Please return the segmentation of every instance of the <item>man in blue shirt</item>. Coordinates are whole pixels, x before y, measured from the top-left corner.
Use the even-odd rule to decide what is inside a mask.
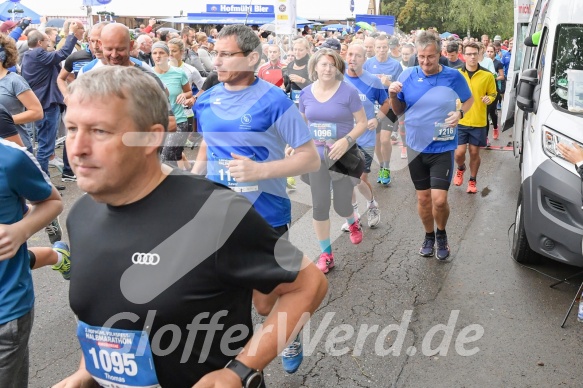
[[[30,261],[27,250],[26,240],[46,225],[60,213],[63,207],[60,195],[40,168],[33,156],[15,143],[0,138],[0,195],[2,202],[0,209],[0,357],[0,387],[28,387],[28,341],[31,332],[33,319],[34,292],[30,268]],[[0,125],[4,130],[12,128],[11,133],[18,133],[10,114],[1,106]],[[25,200],[29,200],[35,206],[24,218]]]
[[[401,64],[396,60],[389,57],[389,40],[387,35],[379,35],[375,40],[375,56],[366,61],[363,67],[366,71],[378,77],[386,89],[390,86],[391,82],[398,79],[403,70]],[[387,186],[391,183],[390,166],[390,161],[392,153],[391,133],[396,130],[395,125],[399,123],[392,114],[392,119],[386,118],[382,119],[377,130],[377,134],[376,153],[381,166],[377,182]]]
[[[373,189],[368,180],[368,176],[374,155],[375,141],[375,131],[379,124],[379,120],[375,112],[375,106],[379,107],[379,112],[386,116],[389,110],[389,101],[387,93],[380,79],[373,75],[363,69],[366,59],[366,50],[363,45],[353,44],[348,47],[346,57],[348,65],[345,77],[345,81],[355,86],[359,93],[368,121],[367,131],[361,136],[357,138],[357,144],[359,148],[363,153],[365,157],[365,169],[357,186],[360,192],[367,200],[367,217],[369,227],[374,228],[380,223],[380,210],[377,202],[374,197]],[[353,206],[360,220],[360,215],[358,211],[358,205],[355,194],[353,192]],[[342,226],[342,231],[348,231],[348,223]]]
[[[200,95],[195,105],[195,114],[198,130],[203,136],[196,162],[192,172],[196,174],[206,174],[209,179],[229,187],[245,196],[264,219],[282,235],[286,234],[291,218],[291,203],[286,192],[286,178],[317,170],[320,166],[320,159],[307,126],[294,104],[279,88],[255,77],[254,72],[259,64],[262,46],[258,37],[250,28],[242,25],[233,25],[222,28],[215,46],[217,53],[215,61],[219,83]],[[283,365],[288,373],[293,373],[298,369],[303,357],[298,337],[284,352]],[[269,312],[272,306],[256,306],[259,311]],[[286,158],[286,144],[295,151]]]
[[[78,40],[82,39],[84,32],[83,25],[79,22],[71,22],[70,32],[62,49],[55,51],[48,52],[49,39],[47,35],[39,31],[33,31],[28,34],[28,43],[30,50],[24,54],[21,67],[23,76],[41,103],[44,114],[43,119],[36,122],[38,146],[37,158],[42,170],[49,176],[48,165],[49,159],[54,153],[56,137],[61,115],[61,109],[64,103],[62,94],[57,87],[57,80],[60,69],[60,63],[70,55]]]
[[[392,108],[397,115],[406,113],[405,124],[407,129],[406,142],[409,149],[408,156],[410,173],[417,193],[419,215],[424,226],[426,234],[419,254],[427,257],[435,255],[438,260],[446,260],[450,253],[445,227],[450,213],[447,196],[454,169],[454,152],[458,146],[457,126],[458,122],[473,104],[473,97],[466,81],[459,71],[440,65],[441,40],[437,34],[423,31],[417,36],[416,43],[420,65],[405,70],[397,82],[393,82],[388,90]],[[458,98],[462,103],[461,109],[455,110]]]

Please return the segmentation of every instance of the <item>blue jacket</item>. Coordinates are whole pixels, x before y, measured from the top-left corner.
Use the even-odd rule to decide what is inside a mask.
[[[60,63],[68,57],[72,52],[78,39],[73,34],[67,36],[65,44],[60,50],[49,52],[40,47],[37,47],[26,52],[23,56],[21,67],[21,74],[28,83],[35,94],[38,98],[44,110],[48,109],[53,104],[64,104],[64,99],[62,94],[57,87],[57,82],[58,75],[61,69]]]

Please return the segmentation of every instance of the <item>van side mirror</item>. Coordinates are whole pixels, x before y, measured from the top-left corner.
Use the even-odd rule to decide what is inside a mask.
[[[533,99],[535,89],[538,84],[537,69],[526,69],[522,74],[520,78],[517,90],[517,104],[518,108],[528,113],[534,112],[535,110],[534,97]]]

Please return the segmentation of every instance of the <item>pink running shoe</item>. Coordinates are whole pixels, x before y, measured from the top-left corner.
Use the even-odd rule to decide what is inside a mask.
[[[333,254],[329,254],[325,252],[320,255],[320,256],[316,265],[324,274],[328,273],[330,269],[334,268],[334,259]]]
[[[354,244],[359,244],[362,240],[363,236],[362,229],[360,225],[359,219],[358,220],[357,218],[353,224],[349,226],[350,238],[351,242]]]

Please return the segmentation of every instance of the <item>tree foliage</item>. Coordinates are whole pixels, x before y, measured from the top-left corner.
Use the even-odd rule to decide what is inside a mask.
[[[470,35],[476,37],[486,33],[491,36],[500,35],[506,38],[513,34],[513,0],[381,0],[381,14],[389,14],[395,16],[400,29],[406,32],[422,28],[435,27],[441,32],[447,31],[458,34],[460,37]]]

